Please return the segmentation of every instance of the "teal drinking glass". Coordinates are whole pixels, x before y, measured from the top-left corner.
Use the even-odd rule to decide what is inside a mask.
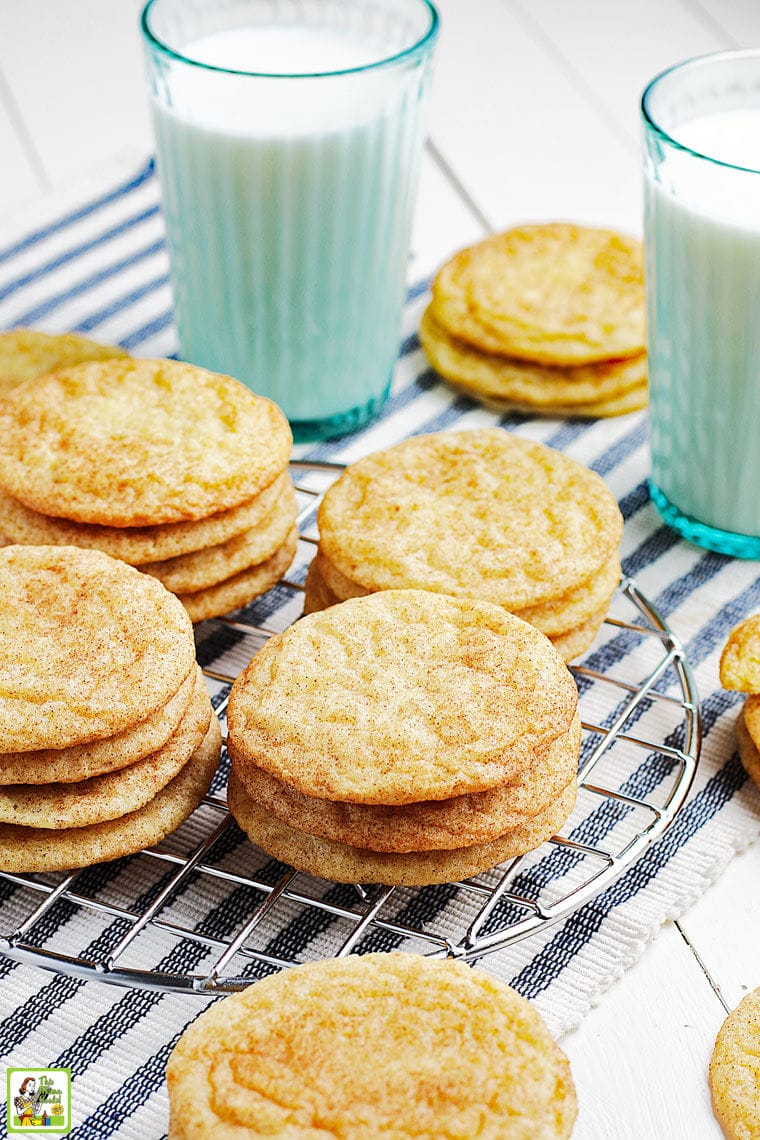
[[[760,558],[760,451],[757,428],[760,418],[760,50],[721,53],[688,61],[659,75],[645,90],[643,100],[651,446],[651,496],[662,517],[684,537],[706,548],[741,557]]]
[[[388,393],[398,349],[411,223],[421,158],[438,16],[430,0],[149,0],[142,19],[180,352],[190,362],[232,375],[282,406],[298,439],[328,438],[359,427],[379,409]]]

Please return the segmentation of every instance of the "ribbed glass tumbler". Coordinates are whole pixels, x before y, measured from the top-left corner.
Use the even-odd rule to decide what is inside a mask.
[[[358,427],[375,413],[388,394],[398,348],[412,214],[417,186],[438,17],[427,0],[149,0],[142,19],[181,356],[194,363],[235,376],[282,406],[298,439],[327,438]]]
[[[760,450],[756,428],[760,420],[760,50],[719,53],[679,65],[657,77],[643,94],[651,441],[651,495],[662,517],[683,536],[701,546],[739,557],[760,558]]]

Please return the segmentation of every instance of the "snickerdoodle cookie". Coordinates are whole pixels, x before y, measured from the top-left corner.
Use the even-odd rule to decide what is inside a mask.
[[[0,549],[0,663],[0,739],[6,752],[19,752],[83,744],[124,732],[166,704],[186,678],[195,659],[191,624],[183,607],[158,581],[102,553],[75,548],[10,546]]]
[[[16,388],[0,403],[0,484],[6,492],[40,513],[103,526],[141,526],[199,519],[245,502],[268,487],[287,465],[292,437],[285,416],[271,401],[255,395],[236,380],[172,360],[119,360],[83,364],[28,381]]]
[[[381,852],[306,833],[280,820],[260,806],[246,791],[233,770],[228,789],[230,810],[241,828],[255,844],[271,856],[302,871],[337,882],[378,883],[405,886],[419,886],[458,881],[475,876],[508,860],[532,851],[559,831],[572,812],[576,800],[577,784],[570,783],[549,806],[525,822],[488,842],[463,847],[402,852]]]
[[[4,492],[0,490],[0,529],[12,542],[34,545],[74,545],[99,550],[137,566],[214,547],[253,528],[266,524],[285,496],[292,492],[288,472],[283,472],[266,490],[238,506],[195,521],[139,527],[112,527],[74,522],[60,517],[47,516],[31,509]]]
[[[536,629],[492,604],[417,590],[393,590],[354,599],[305,618],[266,643],[234,682],[227,713],[229,734],[237,755],[310,796],[366,804],[398,805],[483,791],[510,781],[570,729],[577,709],[577,689],[569,672],[549,641]]]
[[[202,801],[218,766],[221,746],[221,730],[215,714],[211,719],[207,733],[198,749],[175,777],[141,808],[117,818],[85,826],[59,830],[0,823],[0,870],[16,873],[67,870],[123,857],[158,843],[182,824]]]
[[[0,822],[57,830],[82,827],[123,816],[144,806],[177,775],[197,750],[207,733],[213,712],[204,683],[197,691],[175,732],[163,746],[133,762],[106,773],[74,782],[26,783],[0,787]]]
[[[722,653],[719,666],[721,684],[724,688],[752,694],[760,693],[760,614],[754,614],[732,629]]]
[[[421,346],[437,373],[458,391],[502,413],[513,411],[536,414],[594,417],[617,415],[643,407],[647,402],[647,358],[645,353],[625,359],[610,360],[573,367],[554,366],[480,350],[453,336],[436,320],[431,305],[422,316],[419,333]]]
[[[724,688],[747,694],[736,723],[736,733],[740,759],[750,778],[760,787],[760,692],[760,614],[755,614],[744,620],[731,630],[720,659],[719,668],[720,683]]]
[[[521,226],[489,237],[453,257],[438,274],[433,285],[433,315],[452,335],[480,349],[552,365],[578,365],[640,355],[645,347],[643,247],[640,241],[615,232],[562,223]]]
[[[561,223],[522,226],[490,237],[452,257],[438,273],[433,284],[432,299],[420,322],[420,344],[436,372],[458,391],[501,413],[596,417],[620,415],[644,407],[647,401],[647,359],[645,349],[645,305],[642,246],[639,241],[611,231]]]
[[[553,639],[563,639],[567,648],[593,640],[620,577],[619,548],[623,520],[615,499],[599,476],[557,451],[495,427],[415,437],[351,464],[326,494],[319,508],[319,549],[306,582],[306,609],[312,611],[346,598],[392,588],[419,588],[493,602],[537,625]]]
[[[709,1080],[714,1111],[728,1140],[760,1140],[760,989],[756,989],[744,998],[725,1020],[717,1036],[709,1070]]]
[[[490,842],[534,819],[556,801],[576,776],[581,736],[580,722],[577,714],[568,732],[554,741],[540,763],[532,764],[511,781],[486,791],[402,805],[370,805],[310,797],[240,757],[231,741],[228,745],[236,775],[249,799],[282,822],[307,834],[374,851],[399,853],[454,849]]]
[[[466,964],[397,953],[335,959],[303,965],[265,979],[209,1008],[186,1030],[172,1052],[167,1069],[171,1140],[255,1138],[373,1140],[384,1135],[399,1140],[426,1137],[456,1140],[478,1136],[483,1140],[560,1140],[570,1136],[578,1110],[569,1064],[534,1007],[511,988]]]
[[[26,380],[62,368],[89,361],[129,357],[120,347],[103,345],[75,333],[50,334],[27,328],[16,328],[0,333],[0,396],[4,395],[17,385]]]

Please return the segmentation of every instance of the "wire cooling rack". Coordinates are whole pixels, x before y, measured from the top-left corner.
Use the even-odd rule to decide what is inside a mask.
[[[671,823],[692,784],[702,731],[696,688],[681,645],[631,579],[622,582],[596,644],[572,670],[579,688],[583,731],[577,807],[562,832],[531,853],[464,882],[421,888],[342,886],[313,878],[272,860],[251,845],[228,814],[223,793],[227,768],[226,754],[210,792],[189,821],[154,850],[68,874],[0,874],[0,951],[10,958],[79,977],[95,978],[121,986],[201,994],[234,991],[269,973],[320,957],[398,948],[471,961],[547,929],[609,887]],[[301,509],[299,554],[286,579],[235,618],[203,623],[197,630],[198,652],[222,725],[231,681],[267,637],[290,624],[302,611],[303,578],[316,541],[315,514],[320,496],[342,467],[325,463],[292,464]]]

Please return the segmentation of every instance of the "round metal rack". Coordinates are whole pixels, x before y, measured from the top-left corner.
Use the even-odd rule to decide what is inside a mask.
[[[583,728],[578,805],[562,832],[529,854],[464,882],[421,888],[345,886],[318,880],[275,862],[252,846],[228,814],[225,801],[226,754],[208,797],[181,829],[155,848],[130,857],[67,874],[0,874],[0,951],[9,958],[63,973],[124,986],[205,995],[239,989],[268,973],[319,957],[399,948],[472,961],[548,929],[609,888],[671,824],[689,790],[697,764],[701,733],[697,691],[680,643],[630,578],[622,581],[597,641],[572,670],[578,684]],[[300,616],[304,574],[316,542],[315,515],[320,496],[342,467],[333,463],[292,463],[301,510],[299,554],[286,579],[236,617],[203,623],[196,632],[198,652],[222,725],[230,683],[264,640]]]

